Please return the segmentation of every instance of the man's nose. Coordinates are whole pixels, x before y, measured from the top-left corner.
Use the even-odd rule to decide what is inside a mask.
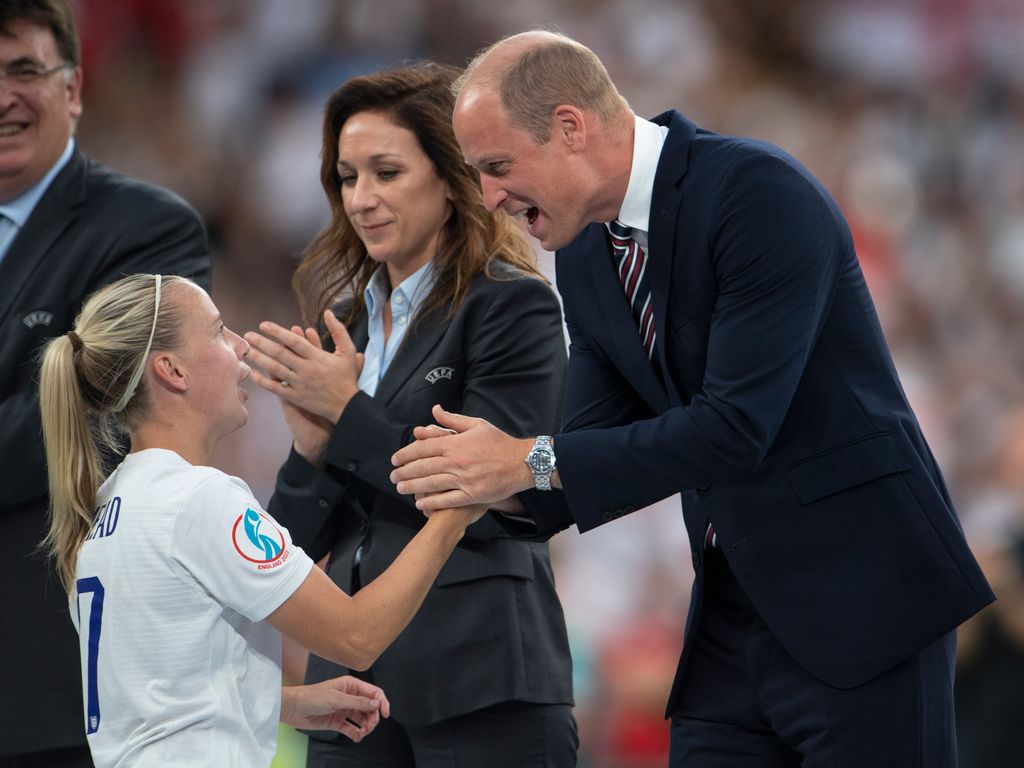
[[[14,90],[8,77],[0,72],[0,111],[5,110],[14,102],[15,98]]]
[[[498,180],[481,174],[481,186],[485,207],[490,211],[497,210],[503,201],[507,198],[507,194]]]

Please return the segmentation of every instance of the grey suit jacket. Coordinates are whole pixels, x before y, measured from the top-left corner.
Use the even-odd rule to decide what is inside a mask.
[[[476,277],[463,304],[449,320],[439,312],[428,313],[412,326],[373,398],[361,392],[350,401],[334,430],[326,454],[326,470],[318,471],[293,452],[280,472],[269,511],[288,527],[295,541],[317,560],[330,552],[329,576],[344,590],[351,591],[354,552],[363,545],[359,576],[364,585],[385,570],[426,520],[390,483],[390,455],[412,440],[413,426],[432,423],[431,408],[436,402],[451,411],[485,418],[506,431],[523,436],[549,432],[559,424],[566,360],[559,302],[550,287],[501,263],[495,268],[502,280]],[[546,544],[509,539],[493,519],[487,517],[472,526],[447,562],[417,616],[372,668],[373,680],[387,692],[395,720],[411,726],[432,723],[505,701],[572,703],[571,664],[563,615],[556,592]],[[347,670],[313,656],[306,679],[311,682],[342,674]],[[365,315],[349,329],[357,348],[364,349],[368,338]]]
[[[38,404],[38,356],[46,340],[69,330],[85,298],[98,288],[132,272],[156,272],[189,276],[208,289],[211,268],[204,228],[198,216],[184,201],[168,192],[115,173],[76,151],[40,200],[0,264],[0,516],[6,555],[0,559],[0,579],[6,586],[5,620],[0,627],[0,686],[0,756],[85,743],[78,642],[68,614],[67,598],[52,568],[36,550],[47,526],[48,492]]]

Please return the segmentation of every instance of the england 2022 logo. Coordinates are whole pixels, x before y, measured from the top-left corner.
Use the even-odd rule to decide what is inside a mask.
[[[236,519],[232,532],[234,546],[240,555],[247,560],[256,564],[260,570],[277,567],[287,559],[287,552],[283,533],[273,520],[263,513],[248,507],[245,512]]]

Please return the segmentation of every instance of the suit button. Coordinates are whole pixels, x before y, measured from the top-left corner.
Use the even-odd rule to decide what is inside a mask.
[[[318,501],[318,506],[322,509],[328,508],[329,504],[328,500],[322,496]]]
[[[694,569],[699,568],[701,563],[702,558],[700,552],[692,552],[692,562]]]
[[[602,518],[604,522],[609,522],[612,520],[616,519],[616,515],[614,511],[607,511],[603,513]]]
[[[365,533],[367,531],[368,525],[367,521],[365,519],[360,522],[360,524],[359,529],[360,533]]]
[[[354,461],[349,461],[345,463],[344,469],[349,472],[354,473],[358,468],[358,464]]]

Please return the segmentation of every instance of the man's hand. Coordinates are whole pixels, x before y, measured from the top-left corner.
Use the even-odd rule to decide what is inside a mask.
[[[390,717],[390,704],[380,688],[350,676],[343,676],[312,685],[282,687],[281,721],[297,728],[338,731],[358,743],[378,725],[381,716]]]
[[[520,491],[534,487],[533,476],[524,461],[533,444],[533,439],[514,439],[485,420],[446,412],[436,404],[432,412],[439,426],[417,427],[413,432],[416,441],[398,451],[391,459],[396,468],[390,476],[400,494],[417,494],[416,507],[427,512],[441,509],[480,504],[501,503]]]

